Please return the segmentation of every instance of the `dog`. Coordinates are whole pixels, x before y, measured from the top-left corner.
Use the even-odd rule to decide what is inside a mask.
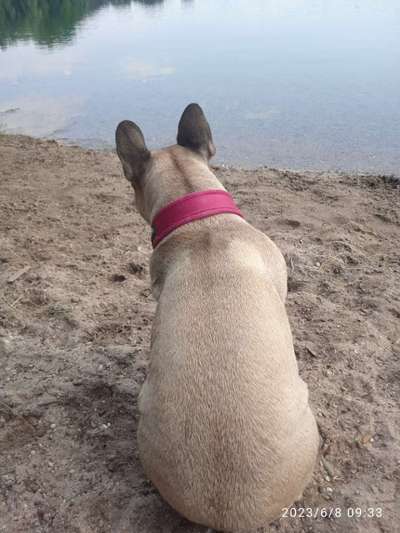
[[[210,168],[209,162],[215,151],[211,130],[202,109],[196,104],[190,104],[183,113],[178,126],[177,144],[159,150],[149,151],[139,126],[129,121],[120,122],[116,131],[116,146],[125,176],[134,187],[136,207],[142,216],[153,228],[153,252],[150,263],[152,293],[157,303],[152,332],[148,375],[139,394],[138,448],[144,471],[166,501],[182,515],[191,521],[216,530],[239,531],[264,526],[281,516],[282,510],[300,498],[311,478],[319,447],[319,436],[316,423],[308,401],[308,388],[299,376],[285,304],[287,293],[287,267],[282,253],[269,238],[246,222],[233,200]]]

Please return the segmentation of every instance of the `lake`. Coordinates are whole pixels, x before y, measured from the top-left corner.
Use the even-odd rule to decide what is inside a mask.
[[[60,139],[89,147],[113,147],[115,126],[121,119],[130,119],[140,124],[150,148],[174,143],[179,115],[192,100],[201,104],[211,124],[217,149],[216,162],[250,167],[260,165],[299,169],[322,169],[356,170],[398,174],[400,166],[400,3],[395,0],[202,0],[0,0],[0,131]]]

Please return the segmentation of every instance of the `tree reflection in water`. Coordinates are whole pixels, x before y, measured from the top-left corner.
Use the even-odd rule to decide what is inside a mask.
[[[152,6],[163,4],[164,0],[0,0],[0,47],[5,48],[20,40],[32,39],[39,45],[51,47],[57,44],[70,42],[74,36],[78,24],[97,10],[108,5],[117,6],[127,6],[134,2],[147,6]]]

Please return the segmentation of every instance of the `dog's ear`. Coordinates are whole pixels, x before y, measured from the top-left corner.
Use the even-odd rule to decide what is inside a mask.
[[[147,148],[145,142],[144,137],[139,127],[134,123],[130,121],[123,121],[118,126],[116,132],[116,143],[117,153],[121,161],[126,178],[135,186],[139,186],[141,177],[143,176],[150,161],[150,152]]]
[[[213,141],[210,127],[204,114],[200,106],[194,103],[187,106],[183,113],[179,123],[178,130],[177,143],[182,146],[190,149],[203,156],[207,161],[216,154],[216,150]]]

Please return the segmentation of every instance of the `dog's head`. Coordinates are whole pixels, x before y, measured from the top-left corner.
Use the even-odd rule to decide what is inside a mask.
[[[116,140],[117,152],[122,164],[125,175],[134,188],[135,192],[136,206],[143,217],[150,222],[158,210],[168,203],[185,194],[210,187],[216,187],[216,179],[210,170],[208,164],[210,159],[215,153],[215,149],[210,128],[206,118],[200,106],[196,104],[190,104],[183,113],[178,126],[177,144],[160,150],[150,151],[147,147],[142,132],[136,124],[130,121],[124,121],[119,124],[116,131]]]

